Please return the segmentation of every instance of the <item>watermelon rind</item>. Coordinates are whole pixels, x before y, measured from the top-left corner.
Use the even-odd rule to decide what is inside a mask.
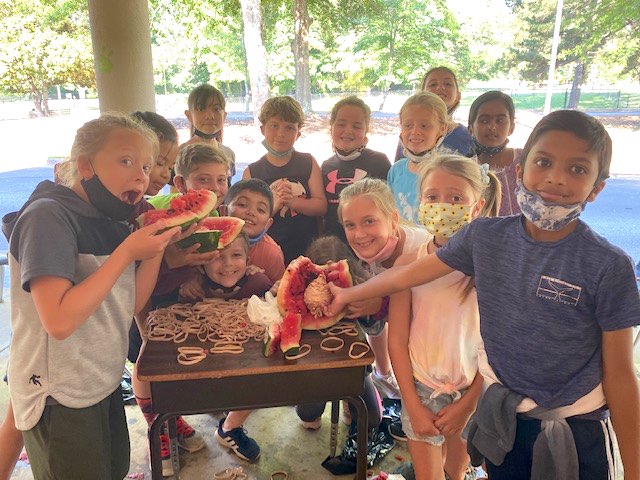
[[[179,225],[183,231],[184,230],[194,223],[198,222],[198,216],[193,212],[185,211],[178,214],[172,214],[168,217],[162,219],[167,226],[159,232],[159,233]],[[141,214],[136,220],[140,228],[144,227],[145,225],[149,225],[156,222],[147,223],[147,219],[154,214],[159,214],[167,211],[163,210],[152,210],[147,213]]]
[[[202,221],[201,228],[212,230],[219,230],[222,232],[218,241],[218,249],[222,249],[232,243],[242,230],[246,221],[236,217],[226,216],[221,216],[219,217],[211,217],[207,218]]]
[[[195,252],[202,253],[207,253],[218,249],[218,243],[220,236],[223,233],[219,230],[198,230],[188,237],[177,242],[177,246],[183,249],[190,247],[196,243],[200,243],[200,246]]]
[[[281,327],[279,322],[272,322],[269,326],[267,330],[267,334],[264,340],[264,346],[263,353],[265,357],[269,357],[279,348],[281,339],[281,335],[280,331]]]
[[[282,323],[280,326],[280,349],[286,356],[295,355],[299,353],[301,335],[302,331],[301,316],[296,313],[289,313],[284,316]]]
[[[293,285],[299,281],[299,271],[306,269],[314,273],[316,277],[319,273],[324,273],[328,282],[332,282],[341,287],[351,287],[353,283],[347,260],[343,260],[325,265],[314,265],[308,257],[300,256],[292,261],[287,267],[279,285],[277,296],[278,306],[282,316],[291,313],[299,313],[301,316],[302,330],[317,330],[331,327],[343,318],[346,313],[346,309],[330,317],[325,316],[315,317],[310,313],[302,300],[291,301]],[[303,296],[303,292],[297,291],[297,295]]]
[[[214,192],[204,189],[199,190],[189,190],[186,194],[177,196],[171,195],[166,196],[169,201],[169,208],[151,210],[139,216],[136,220],[140,227],[154,223],[161,219],[166,222],[166,228],[162,231],[179,225],[184,230],[194,223],[207,216],[212,211],[216,209],[217,197]],[[195,200],[198,202],[198,205],[188,205]],[[158,219],[150,222],[149,219]]]

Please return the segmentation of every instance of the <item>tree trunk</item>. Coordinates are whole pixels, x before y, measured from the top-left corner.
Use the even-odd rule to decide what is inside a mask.
[[[293,50],[295,66],[296,92],[296,97],[306,114],[312,111],[311,96],[310,74],[309,69],[309,47],[308,38],[310,25],[311,21],[308,12],[308,7],[307,0],[295,0],[294,23],[295,36],[293,46]]]
[[[257,126],[259,122],[258,118],[260,110],[265,101],[269,98],[270,93],[269,80],[267,66],[267,54],[263,39],[263,27],[260,0],[240,0],[243,15],[244,35],[244,46],[246,53],[252,99],[254,122]]]
[[[571,91],[569,97],[566,108],[571,109],[576,109],[578,106],[581,93],[580,86],[583,82],[584,78],[584,67],[583,62],[579,60],[575,68]]]

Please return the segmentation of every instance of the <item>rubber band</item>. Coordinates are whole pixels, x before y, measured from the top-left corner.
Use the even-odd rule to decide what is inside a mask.
[[[285,355],[285,359],[290,360],[295,360],[303,357],[309,354],[311,350],[311,346],[308,344],[304,344],[299,347],[299,353],[295,355]],[[306,350],[302,351],[304,350],[306,346]]]
[[[214,479],[219,480],[245,480],[248,478],[246,473],[244,471],[242,466],[232,468],[227,468],[214,474]]]
[[[343,339],[335,336],[331,336],[323,339],[320,343],[320,348],[323,350],[331,352],[339,351],[340,350],[344,347],[345,343]],[[333,347],[329,347],[325,346],[325,343],[330,342],[332,341],[337,341],[338,345]]]
[[[287,480],[288,478],[288,473],[284,471],[280,470],[271,473],[271,480]]]
[[[214,345],[209,351],[214,354],[226,354],[224,353],[233,354],[239,354],[244,352],[244,348],[241,343],[233,340],[218,340],[214,342]]]
[[[177,360],[179,364],[188,366],[196,364],[200,362],[206,358],[206,353],[203,348],[199,347],[178,347],[178,353]]]
[[[348,354],[351,359],[357,359],[361,358],[367,354],[370,350],[370,346],[366,343],[358,341],[351,343]],[[353,350],[355,346],[360,346],[365,348],[366,349],[362,352],[358,354],[353,354]]]

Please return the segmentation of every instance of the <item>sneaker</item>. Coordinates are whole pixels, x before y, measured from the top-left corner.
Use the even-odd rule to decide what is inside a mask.
[[[174,475],[173,463],[172,463],[170,447],[170,441],[168,435],[162,434],[160,436],[161,447],[160,452],[161,452],[162,466],[162,473],[163,477],[170,477]]]
[[[382,397],[384,397],[396,399],[400,399],[400,394],[398,385],[396,380],[392,372],[386,375],[382,375],[378,373],[375,367],[371,375],[371,379],[375,387],[378,391]]]
[[[406,442],[407,438],[405,433],[402,428],[402,424],[400,420],[389,424],[388,430],[390,435],[397,441]]]
[[[177,440],[179,447],[189,452],[195,452],[204,448],[205,442],[201,434],[192,427],[180,416],[176,418]]]
[[[323,418],[319,417],[318,418],[312,421],[302,421],[302,424],[305,429],[312,430],[317,430],[321,427],[322,419]]]
[[[220,420],[214,435],[219,444],[230,449],[241,459],[249,461],[254,461],[260,456],[260,448],[256,441],[246,435],[246,431],[242,427],[238,427],[226,432],[222,429],[226,417]]]

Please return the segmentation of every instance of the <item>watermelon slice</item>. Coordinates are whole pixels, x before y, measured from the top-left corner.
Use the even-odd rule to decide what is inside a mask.
[[[308,330],[315,330],[330,327],[339,321],[344,315],[344,311],[330,317],[324,315],[321,308],[328,305],[331,301],[331,295],[326,284],[331,282],[340,287],[349,287],[353,284],[347,261],[343,260],[325,265],[315,265],[308,257],[300,256],[289,264],[282,278],[278,289],[277,298],[279,309],[283,315],[291,313],[300,314],[302,323],[302,328]]]
[[[284,316],[280,329],[280,349],[286,355],[296,355],[299,353],[300,341],[302,330],[302,319],[300,314],[291,312]]]
[[[170,199],[169,209],[163,209],[151,210],[140,215],[136,220],[140,227],[150,225],[162,220],[167,222],[167,229],[176,226],[181,226],[183,230],[193,223],[207,216],[215,208],[217,201],[217,197],[215,193],[205,189],[198,190],[189,190],[186,194]]]
[[[281,324],[278,322],[272,322],[269,326],[267,330],[267,337],[265,337],[264,344],[265,342],[263,353],[267,357],[273,354],[279,348],[281,341]]]
[[[202,245],[197,252],[205,252],[223,248],[230,244],[239,234],[244,226],[244,220],[234,217],[222,216],[224,217],[209,217],[203,220],[199,230],[192,235],[178,242],[178,247],[185,248],[196,243],[200,243]]]

